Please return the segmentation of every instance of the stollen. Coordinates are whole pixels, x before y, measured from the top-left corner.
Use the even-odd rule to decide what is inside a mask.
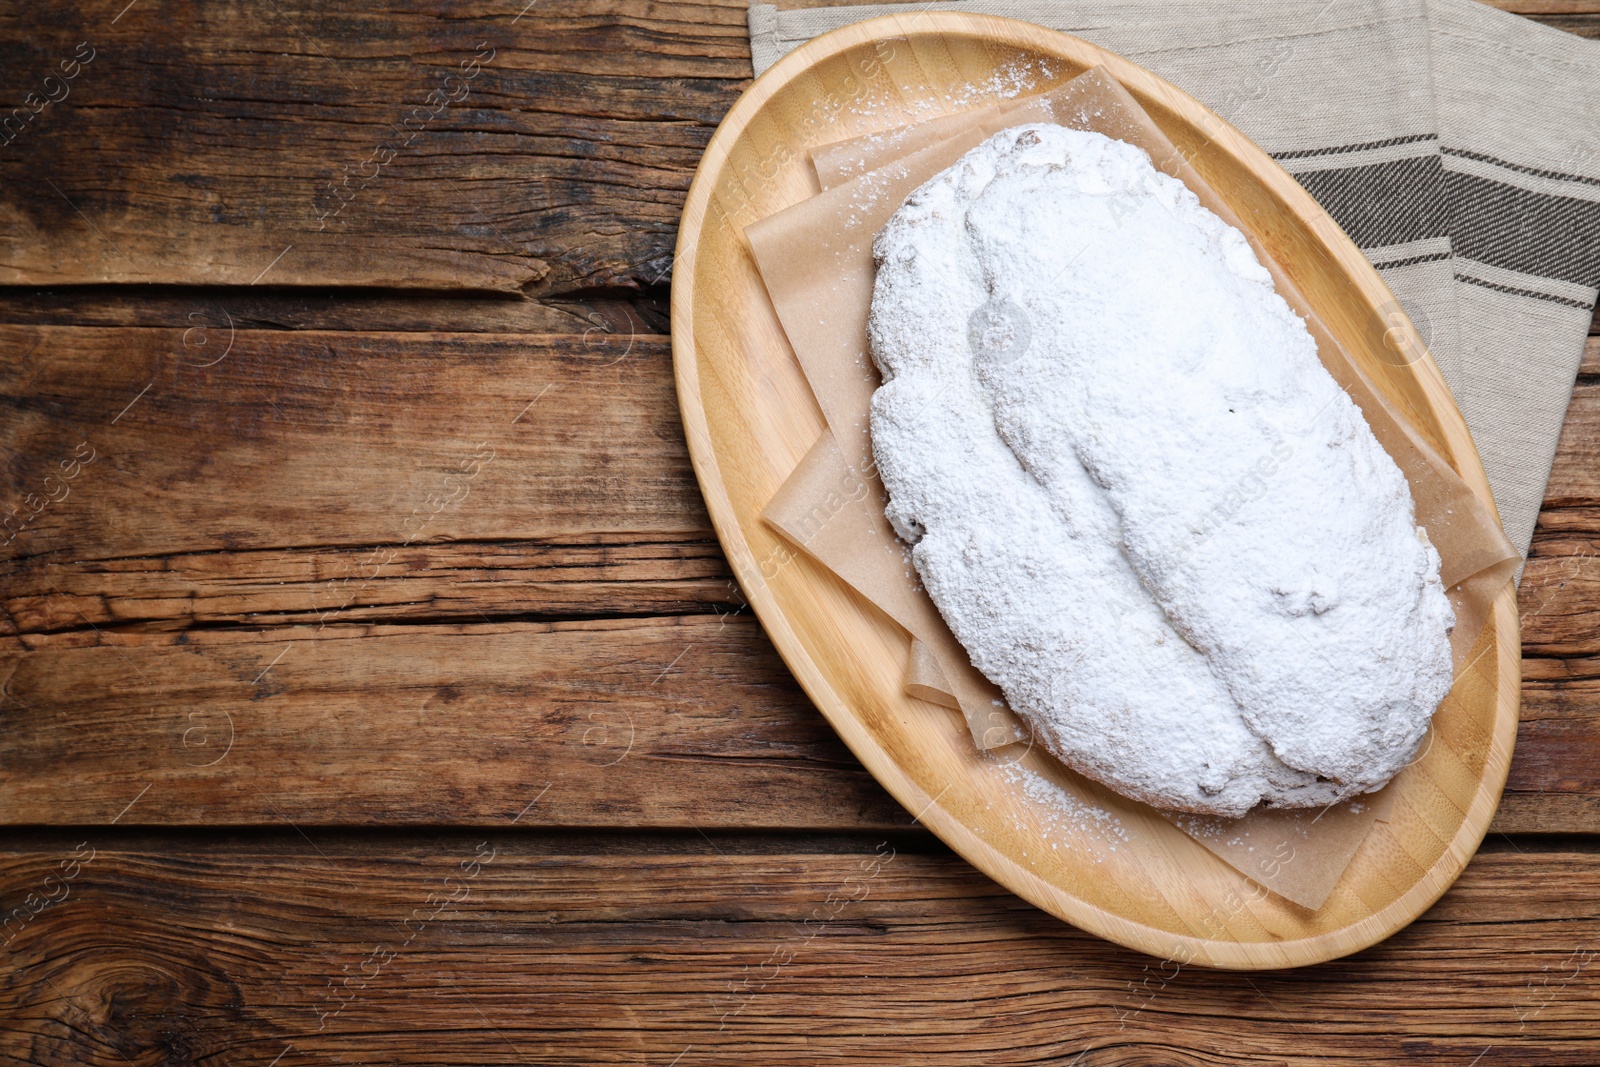
[[[962,10],[1021,19],[1082,37],[1146,67],[1198,98],[1266,150],[1322,204],[1375,265],[1428,344],[1474,435],[1508,536],[1521,554],[1528,550],[1600,287],[1600,45],[1467,0],[1327,0],[1226,4],[1162,0],[967,0],[946,3],[878,4],[784,10],[757,2],[748,9],[753,65],[758,75],[791,50],[821,33],[877,15],[932,9]]]

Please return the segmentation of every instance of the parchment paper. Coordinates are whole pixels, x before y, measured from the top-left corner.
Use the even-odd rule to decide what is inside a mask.
[[[875,273],[871,240],[909,193],[997,131],[1026,122],[1043,121],[1101,132],[1144,148],[1159,168],[1184,182],[1209,210],[1251,235],[1119,83],[1098,67],[1048,92],[830,146],[812,153],[822,193],[748,227],[746,233],[764,282],[829,428],[763,512],[764,519],[906,628],[914,636],[905,691],[960,710],[980,751],[1027,741],[1027,727],[1006,707],[1000,691],[976,670],[918,583],[907,548],[896,539],[884,515],[885,496],[869,447],[868,406],[879,379],[868,355],[866,325]],[[1256,245],[1282,297],[1305,318],[1326,367],[1362,410],[1377,437],[1410,481],[1419,520],[1438,549],[1458,620],[1451,642],[1458,674],[1489,613],[1492,602],[1520,562],[1491,512],[1372,385],[1276,264]],[[1241,872],[1303,907],[1319,908],[1387,802],[1387,790],[1322,812],[1257,810],[1235,821],[1168,814],[1169,820]],[[1261,868],[1260,845],[1267,840],[1307,843],[1296,862],[1274,871]]]

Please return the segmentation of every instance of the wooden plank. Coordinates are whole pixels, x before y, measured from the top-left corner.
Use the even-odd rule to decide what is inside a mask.
[[[1544,507],[1585,507],[1600,502],[1600,463],[1596,462],[1600,449],[1600,384],[1580,378],[1573,392],[1545,494]]]
[[[277,289],[241,287],[129,287],[113,285],[46,288],[0,287],[0,323],[18,326],[74,326],[175,328],[181,333],[194,328],[226,337],[229,329],[306,330],[351,330],[373,332],[483,332],[529,334],[563,333],[597,338],[602,334],[667,334],[665,286],[635,292],[623,289],[598,291],[596,295],[544,302],[521,295],[437,294],[363,290]]]
[[[1596,637],[1600,599],[1600,533],[1593,508],[1546,510],[1524,573],[1519,598],[1524,644],[1522,718],[1507,790],[1511,796],[1532,795],[1541,798],[1526,806],[1513,803],[1498,822],[1508,831],[1533,831],[1558,826],[1591,831],[1600,824],[1600,779],[1593,754],[1600,751],[1600,643]]]
[[[503,11],[466,14],[436,0],[395,9],[332,9],[300,0],[219,6],[189,2],[133,5],[113,18],[85,12],[47,19],[15,6],[0,12],[0,100],[27,102],[0,145],[0,285],[93,283],[336,285],[549,292],[593,285],[652,285],[668,272],[681,200],[710,134],[751,74],[743,0],[663,4],[626,0],[506,6]]]
[[[527,820],[545,826],[879,829],[897,825],[906,815],[853,758],[794,682],[753,619],[733,608],[723,615],[529,624],[286,627],[260,631],[228,628],[168,633],[92,630],[9,639],[13,651],[0,651],[0,767],[0,825],[106,825],[137,799],[120,821],[151,825],[271,825],[280,818],[321,825],[493,825],[549,783],[566,785]],[[1567,668],[1562,661],[1533,660],[1512,779],[1493,829],[1498,832],[1588,833],[1600,811],[1592,754],[1600,750],[1600,683],[1551,677]]]
[[[1547,508],[1541,516],[1519,590],[1519,610],[1524,647],[1522,703],[1517,743],[1503,800],[1492,829],[1499,832],[1590,832],[1600,824],[1600,776],[1596,776],[1594,753],[1600,752],[1600,689],[1591,668],[1596,652],[1594,617],[1600,586],[1600,516],[1594,507]]]
[[[295,547],[246,551],[174,552],[103,560],[25,561],[6,579],[0,633],[35,634],[96,627],[173,631],[221,625],[267,627],[339,623],[515,620],[727,612],[744,603],[715,538],[660,534],[652,537],[596,532],[573,544],[541,542],[460,542],[344,548]]]
[[[15,538],[0,550],[0,560],[107,560],[202,551],[486,541],[567,540],[586,533],[712,536],[684,448],[670,374],[670,346],[660,338],[601,336],[396,335],[237,330],[233,335],[217,331],[0,327],[0,344],[19,355],[0,364],[0,438],[6,450],[9,497],[0,521]]]
[[[0,510],[0,634],[124,624],[166,629],[201,626],[705,612],[741,602],[706,519],[680,435],[665,339],[594,332],[588,336],[389,335],[216,329],[180,321],[167,329],[0,328],[0,344],[15,355],[0,371],[7,403],[0,411],[7,491]]]
[[[1530,657],[1549,658],[1554,664],[1565,661],[1573,676],[1582,676],[1584,658],[1600,654],[1600,527],[1600,508],[1547,510],[1541,517],[1542,528],[1529,555],[1518,596],[1526,662]],[[1546,517],[1553,519],[1547,527],[1542,524]]]
[[[0,732],[0,822],[8,824],[272,825],[286,818],[298,824],[393,825],[496,825],[551,790],[527,821],[554,826],[878,827],[904,824],[905,814],[881,791],[807,702],[748,615],[533,624],[297,627],[256,632],[229,628],[172,634],[94,632],[28,637],[29,651],[0,651],[4,730]]]
[[[1404,1064],[1591,1065],[1600,1059],[1600,966],[1595,966],[1600,859],[1591,849],[1488,847],[1436,907],[1386,943],[1344,960],[1291,972],[1240,974],[1202,971],[1137,955],[1076,931],[1014,898],[947,853],[905,837],[775,853],[772,842],[740,838],[565,840],[507,833],[392,839],[289,831],[239,842],[133,841],[113,833],[44,840],[0,853],[6,927],[9,980],[0,991],[0,1056],[45,1067],[158,1062],[476,1064],[1079,1064]]]

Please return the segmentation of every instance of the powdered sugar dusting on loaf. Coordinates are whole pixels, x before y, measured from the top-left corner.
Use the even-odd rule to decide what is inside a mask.
[[[1416,525],[1407,483],[1316,357],[1315,346],[1243,239],[1135,148],[1100,135],[1037,124],[1000,133],[913,194],[880,234],[871,335],[883,382],[872,403],[873,446],[891,499],[889,514],[932,598],[970,654],[1058,758],[1129,795],[1175,809],[1236,815],[1258,802],[1309,807],[1382,786],[1412,755],[1451,679],[1448,603],[1438,580],[1439,558]]]

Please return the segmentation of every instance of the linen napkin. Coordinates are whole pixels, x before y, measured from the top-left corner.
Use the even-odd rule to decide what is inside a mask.
[[[1068,32],[1126,56],[1186,90],[1267,150],[1314,195],[1373,262],[1423,336],[1456,396],[1483,459],[1507,535],[1521,554],[1530,543],[1600,284],[1600,45],[1466,0],[1300,0],[1219,5],[1199,0],[968,0],[947,3],[854,5],[787,10],[756,2],[748,9],[753,65],[758,75],[799,44],[831,29],[880,14],[947,8],[1017,18]]]

